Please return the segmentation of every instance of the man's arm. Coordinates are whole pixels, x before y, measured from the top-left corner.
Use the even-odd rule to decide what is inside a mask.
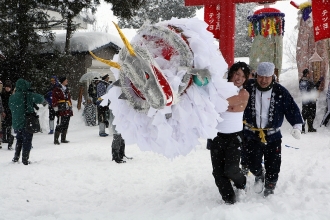
[[[249,93],[244,89],[241,89],[238,94],[238,95],[233,96],[227,99],[227,100],[229,104],[227,111],[232,112],[240,112],[244,111],[245,108],[248,102],[249,97]]]

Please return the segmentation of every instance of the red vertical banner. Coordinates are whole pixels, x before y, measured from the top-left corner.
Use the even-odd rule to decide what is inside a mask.
[[[315,42],[323,39],[330,38],[330,0],[313,0],[312,3],[312,14],[313,18],[314,34]]]
[[[208,26],[207,30],[213,33],[214,37],[217,39],[219,39],[220,35],[220,4],[216,4],[214,5],[206,5],[204,8],[204,20],[208,25]]]

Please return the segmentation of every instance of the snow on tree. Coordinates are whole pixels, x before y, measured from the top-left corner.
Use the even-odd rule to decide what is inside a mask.
[[[146,0],[146,2],[136,13],[136,15],[129,19],[120,17],[118,24],[121,28],[133,28],[137,29],[141,27],[147,20],[152,24],[164,20],[169,20],[173,17],[180,18],[190,18],[195,16],[195,12],[200,7],[188,7],[184,6],[184,0]]]

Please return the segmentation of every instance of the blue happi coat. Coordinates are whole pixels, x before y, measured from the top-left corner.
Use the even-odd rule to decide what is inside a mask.
[[[275,82],[273,86],[272,91],[268,116],[268,123],[266,128],[273,128],[273,132],[269,132],[273,134],[266,133],[266,142],[272,142],[281,138],[283,138],[279,129],[282,125],[285,116],[287,120],[292,126],[296,124],[302,124],[303,120],[301,116],[299,107],[298,107],[293,98],[288,91],[288,90],[281,85]],[[257,86],[256,88],[256,79],[252,79],[248,81],[246,88],[250,95],[248,103],[246,108],[244,112],[243,118],[247,123],[257,129],[256,118],[255,103]],[[259,133],[260,132],[252,131],[245,126],[244,127],[244,138],[249,139],[260,140]]]

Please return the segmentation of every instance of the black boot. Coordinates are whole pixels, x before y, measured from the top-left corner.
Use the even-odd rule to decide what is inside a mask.
[[[305,134],[305,121],[302,125],[302,132],[300,133]]]
[[[55,131],[54,136],[54,144],[56,145],[60,145],[60,144],[59,140],[58,140],[61,133],[59,132],[61,131]]]
[[[30,164],[30,161],[28,161],[30,152],[30,150],[28,150],[28,151],[23,149],[22,156],[22,162],[25,166],[26,165]]]
[[[13,150],[12,146],[14,141],[14,137],[15,136],[12,135],[8,136],[8,150]]]
[[[7,134],[7,127],[2,126],[2,142],[4,143],[8,143]]]
[[[119,155],[122,160],[125,156],[126,159],[133,159],[133,157],[127,157],[125,154],[125,141],[120,135],[121,139],[121,145],[119,151]]]
[[[123,143],[124,140],[122,138],[120,134],[113,134],[113,140],[111,148],[112,146],[112,160],[115,160],[115,162],[119,163],[123,163],[127,162],[123,160],[123,156],[124,152],[121,153],[120,150],[121,148],[125,149],[121,146],[125,146],[125,143]]]
[[[255,177],[254,190],[257,193],[261,193],[263,191],[264,187],[265,176],[265,172],[263,168],[262,169]]]
[[[62,131],[61,138],[61,143],[70,143],[68,142],[70,141],[66,140],[67,130],[63,130],[65,131]]]
[[[125,163],[127,162],[123,160],[120,155],[120,150],[114,149],[112,149],[112,160],[113,160],[117,163]]]
[[[22,144],[16,144],[14,158],[12,160],[13,162],[17,162],[19,160],[22,147]]]
[[[274,194],[274,190],[276,186],[276,182],[270,182],[266,181],[265,184],[264,197],[266,197],[270,195],[270,194]]]
[[[313,127],[313,123],[314,119],[307,119],[308,128],[308,132],[316,132],[318,131],[314,128]]]

